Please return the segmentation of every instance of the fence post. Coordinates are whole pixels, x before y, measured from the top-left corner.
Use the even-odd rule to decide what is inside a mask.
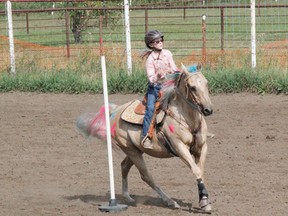
[[[145,8],[145,34],[148,30],[148,10],[149,9]]]
[[[10,70],[11,74],[15,76],[16,74],[15,60],[14,45],[13,25],[12,20],[12,6],[10,0],[8,0],[7,3],[7,7],[8,25],[9,42],[10,54]]]
[[[202,64],[205,65],[206,63],[206,15],[202,15]]]
[[[69,35],[70,29],[70,22],[69,13],[66,9],[65,14],[65,20],[66,36],[66,47],[67,57],[70,58],[70,38],[69,40],[70,33]]]
[[[187,2],[184,2],[183,13],[183,19],[186,19],[186,10]]]
[[[255,69],[256,67],[256,26],[255,9],[255,0],[251,0],[251,6],[250,4],[251,14],[251,63],[252,69]]]
[[[103,28],[103,16],[100,15],[99,18],[99,42],[100,52],[100,56],[104,56],[104,51],[103,40],[103,36],[102,32]]]
[[[221,51],[223,55],[224,49],[224,7],[221,7]]]
[[[102,1],[102,7],[105,8],[105,9],[100,12],[104,11],[102,12],[104,13],[99,13],[102,14],[103,14],[105,18],[104,21],[105,19],[105,26],[107,29],[108,25],[108,14],[106,8],[106,1]],[[103,17],[102,19],[102,26],[103,24]]]
[[[29,13],[26,13],[26,31],[28,35],[29,33]]]
[[[129,10],[129,4],[128,0],[124,0],[124,6],[125,20],[126,44],[127,63],[128,75],[131,75],[132,71],[132,62],[131,49],[131,45],[130,28]]]
[[[258,16],[261,16],[261,13],[260,8],[261,10],[260,4],[261,4],[260,0],[258,0]],[[277,0],[274,1],[277,2]]]

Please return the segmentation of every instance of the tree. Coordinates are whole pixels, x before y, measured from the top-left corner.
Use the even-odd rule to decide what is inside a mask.
[[[121,6],[122,2],[121,0],[110,1],[102,0],[100,1],[94,1],[76,2],[78,1],[73,2],[69,2],[68,1],[67,6],[78,8],[82,8],[84,9],[77,9],[70,11],[71,29],[74,36],[75,43],[81,43],[82,41],[82,33],[87,27],[88,23],[90,19],[99,17],[100,15],[104,16],[105,14],[107,18],[108,15],[112,15],[115,17],[117,11],[103,10],[88,10],[84,8],[87,8],[100,7],[117,6]],[[113,17],[109,20],[113,23]]]

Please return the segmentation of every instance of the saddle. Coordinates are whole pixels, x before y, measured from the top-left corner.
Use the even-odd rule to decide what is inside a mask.
[[[147,100],[145,96],[144,99],[140,102],[142,103],[138,103],[135,108],[134,111],[136,114],[140,115],[144,115],[145,113],[146,106]]]
[[[146,99],[145,97],[142,101],[138,100],[135,100],[130,103],[123,111],[121,115],[121,119],[129,123],[137,125],[143,125],[143,121],[146,107]],[[171,156],[175,156],[178,157],[175,150],[171,144],[169,139],[161,130],[161,125],[160,127],[156,127],[156,138],[167,150],[171,155]],[[155,104],[155,110],[154,112],[156,116],[155,123],[155,125],[160,125],[164,119],[166,114],[163,110],[160,109],[160,105],[158,101]],[[152,126],[151,128],[150,126],[148,133],[151,138],[154,133],[154,126]]]
[[[146,107],[146,99],[141,100],[143,101],[137,100],[135,100],[130,103],[123,111],[121,115],[121,119],[127,122],[138,125],[143,125],[143,121]],[[157,124],[161,123],[164,118],[165,114],[165,112],[155,106],[155,110],[157,114],[156,119],[156,124]]]

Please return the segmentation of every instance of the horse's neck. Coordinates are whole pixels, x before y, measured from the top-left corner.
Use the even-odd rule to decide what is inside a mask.
[[[179,96],[170,104],[169,108],[173,113],[175,115],[175,119],[178,121],[185,122],[185,123],[189,129],[193,131],[194,130],[200,126],[202,118],[202,114],[201,113],[183,100],[180,99]]]

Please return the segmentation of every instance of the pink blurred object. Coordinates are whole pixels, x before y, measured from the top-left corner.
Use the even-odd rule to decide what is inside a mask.
[[[77,120],[76,125],[80,132],[86,136],[91,136],[96,137],[101,140],[106,141],[106,129],[105,112],[105,108],[103,105],[97,113],[94,112],[82,114]]]

